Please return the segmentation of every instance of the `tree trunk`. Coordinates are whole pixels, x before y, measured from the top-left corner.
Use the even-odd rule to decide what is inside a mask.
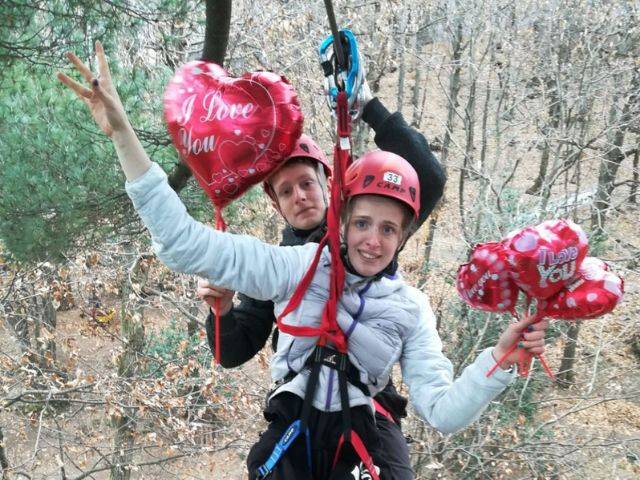
[[[453,51],[452,56],[453,70],[450,77],[449,88],[449,101],[447,113],[447,120],[440,159],[444,173],[447,174],[447,166],[449,150],[451,143],[457,104],[457,99],[461,86],[460,82],[461,66],[461,55],[464,49],[462,31],[462,24],[458,23],[454,36],[452,44]],[[423,269],[425,272],[428,267],[429,262],[437,226],[438,211],[445,201],[444,195],[440,202],[440,206],[431,215],[429,225],[429,230],[424,252]]]
[[[132,378],[139,371],[139,357],[144,351],[144,328],[141,308],[129,308],[129,293],[130,289],[129,278],[125,278],[122,285],[121,329],[121,334],[124,341],[124,349],[117,362],[118,374],[120,378]],[[112,465],[110,473],[110,480],[129,480],[131,475],[130,465],[133,458],[133,453],[135,429],[135,408],[118,408],[111,416],[111,424],[114,429]]]
[[[232,5],[231,0],[206,0],[206,21],[204,45],[201,59],[223,65],[228,43]],[[182,163],[178,163],[173,169],[168,176],[169,185],[177,192],[181,191],[186,185],[191,176],[191,172],[187,166]]]
[[[414,83],[412,93],[412,100],[413,112],[411,125],[417,129],[419,128],[423,114],[423,110],[421,102],[422,80],[422,70],[418,60],[421,50],[417,38],[418,36],[416,32],[412,37],[415,50],[415,55],[413,64],[414,78]]]
[[[34,337],[38,363],[43,370],[50,370],[56,363],[56,347],[54,334],[56,325],[56,312],[50,295],[47,294],[39,298],[37,303],[39,312],[34,312]]]
[[[464,157],[463,162],[463,168],[460,170],[458,194],[460,222],[461,230],[466,243],[471,244],[471,239],[468,231],[465,204],[465,196],[464,187],[466,178],[478,178],[474,171],[474,144],[475,138],[474,134],[476,117],[475,113],[477,77],[476,68],[472,66],[469,70],[469,91],[467,103],[465,108],[464,123],[464,127],[466,136]],[[474,60],[474,41],[472,37],[469,41],[469,64],[473,66]]]
[[[575,376],[574,366],[576,358],[576,349],[577,341],[581,325],[581,322],[577,321],[572,323],[571,322],[567,335],[568,339],[563,351],[563,356],[560,367],[560,370],[557,376],[557,384],[562,388],[569,388],[573,383]]]
[[[131,476],[131,470],[130,466],[132,459],[132,450],[134,443],[134,431],[132,421],[127,415],[117,416],[111,416],[112,426],[115,430],[113,441],[114,451],[109,480],[129,480]]]
[[[430,261],[430,256],[431,256],[434,238],[437,227],[439,212],[443,205],[445,200],[441,200],[439,204],[431,214],[429,220],[428,235],[425,244],[423,266],[423,271],[425,275]]]
[[[530,195],[539,195],[541,190],[542,185],[547,172],[548,164],[550,153],[550,147],[549,142],[545,139],[540,161],[538,175],[534,181],[534,184],[526,190],[526,193]]]
[[[472,67],[469,70],[469,92],[467,102],[465,109],[464,122],[464,127],[466,136],[464,162],[464,175],[468,177],[470,176],[469,168],[474,168],[474,159],[475,125],[476,117],[475,113],[477,82],[477,75],[476,68]],[[469,39],[469,64],[473,66],[474,58],[474,49],[475,43],[473,39]]]
[[[193,317],[188,320],[187,327],[187,334],[188,338],[191,338],[198,334],[199,328],[196,318],[200,315],[199,310],[199,302],[195,301],[191,302],[189,309],[189,313],[191,313]]]
[[[612,146],[606,153],[600,164],[598,183],[591,220],[592,232],[603,234],[607,211],[610,207],[612,193],[615,187],[614,182],[619,167],[625,156],[622,150],[626,131],[629,127],[633,112],[639,99],[640,79],[640,69],[636,67],[630,84],[629,95],[620,115],[616,115],[617,109],[615,98],[612,105],[610,118],[614,120],[612,124],[613,132],[607,136],[608,144]]]
[[[481,171],[485,171],[486,159],[488,131],[488,119],[489,109],[491,97],[491,83],[487,82],[484,105],[482,115],[482,128],[481,126],[482,134],[481,149],[479,161],[479,167]]]
[[[400,19],[399,31],[396,36],[397,41],[396,48],[396,53],[399,60],[398,82],[396,103],[397,105],[397,111],[402,113],[404,100],[404,96],[406,69],[406,51],[405,53],[406,42],[407,18],[404,14]]]
[[[202,55],[202,60],[212,62],[223,65],[228,43],[230,28],[230,22],[232,10],[232,0],[206,0],[206,22],[204,44]]]
[[[540,162],[538,175],[534,181],[533,185],[527,189],[526,193],[532,195],[539,195],[546,178],[550,154],[550,145],[549,138],[558,127],[560,123],[561,108],[557,90],[550,78],[546,78],[545,84],[548,90],[549,100],[548,112],[550,120],[549,124],[543,128],[544,140],[544,144]]]
[[[2,478],[8,478],[8,472],[10,465],[7,458],[6,454],[4,437],[2,427],[0,424],[0,463]]]
[[[454,121],[458,104],[457,98],[461,87],[460,77],[461,73],[461,55],[463,50],[462,39],[462,23],[457,26],[452,45],[453,49],[452,59],[453,69],[450,77],[449,86],[449,101],[447,109],[447,119],[442,148],[441,163],[446,176],[447,171],[448,155],[452,139],[452,134],[454,127]]]

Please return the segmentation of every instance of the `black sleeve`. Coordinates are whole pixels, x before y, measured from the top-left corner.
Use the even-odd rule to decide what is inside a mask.
[[[413,166],[417,173],[420,181],[420,214],[418,220],[418,227],[422,225],[442,196],[446,179],[443,169],[431,150],[425,137],[419,132],[407,124],[401,113],[397,112],[392,114],[385,108],[378,98],[373,98],[366,106],[363,112],[363,120],[369,124],[375,131],[375,143],[380,149],[394,153],[404,158]]]
[[[239,294],[240,304],[225,315],[220,318],[220,362],[225,369],[239,366],[254,357],[265,346],[275,322],[273,301],[261,301]],[[211,349],[215,356],[215,330],[214,315],[210,312],[205,323],[208,342]]]

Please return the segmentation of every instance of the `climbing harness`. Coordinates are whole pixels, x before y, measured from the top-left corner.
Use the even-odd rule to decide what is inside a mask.
[[[276,444],[268,459],[257,471],[257,478],[264,479],[268,477],[287,450],[300,435],[305,435],[308,469],[313,472],[311,438],[308,422],[322,366],[336,370],[340,397],[342,421],[342,433],[339,438],[333,462],[334,469],[337,464],[345,443],[349,443],[371,476],[372,480],[380,480],[372,459],[359,434],[351,427],[351,413],[348,394],[348,382],[361,389],[366,395],[370,395],[368,388],[357,380],[357,374],[349,373],[354,368],[348,360],[346,335],[336,322],[337,306],[344,287],[345,271],[340,255],[339,221],[343,200],[343,183],[344,174],[351,160],[350,123],[346,91],[340,90],[337,96],[337,140],[334,150],[334,173],[332,177],[331,199],[327,214],[327,233],[320,242],[312,263],[299,284],[286,307],[276,321],[280,331],[295,336],[318,337],[316,347],[311,357],[310,371],[301,416],[289,426]],[[331,253],[331,268],[328,300],[323,311],[321,322],[319,327],[289,325],[284,323],[283,319],[298,307],[314,276],[323,249],[327,244]]]
[[[339,254],[340,248],[339,230],[340,212],[342,205],[342,181],[347,167],[351,160],[350,122],[345,91],[339,91],[337,103],[337,127],[338,137],[334,152],[334,174],[332,178],[331,199],[327,214],[327,233],[320,242],[312,263],[299,284],[286,307],[276,321],[280,331],[294,336],[319,337],[312,357],[306,391],[300,418],[292,423],[285,431],[277,443],[268,459],[256,472],[259,479],[267,478],[295,439],[301,435],[305,434],[308,467],[312,472],[311,438],[308,423],[321,369],[324,365],[336,371],[340,396],[342,420],[342,433],[338,441],[333,463],[333,468],[337,464],[344,444],[349,443],[371,475],[372,480],[379,480],[372,458],[358,433],[351,428],[351,413],[348,394],[348,383],[353,384],[367,395],[371,395],[368,388],[358,380],[348,359],[346,336],[336,322],[337,306],[344,287],[345,270]],[[323,248],[327,245],[332,253],[329,295],[319,327],[287,325],[282,320],[298,307],[314,276]]]

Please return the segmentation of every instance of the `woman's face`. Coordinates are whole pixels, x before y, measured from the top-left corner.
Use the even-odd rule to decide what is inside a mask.
[[[366,277],[375,275],[387,267],[392,260],[403,239],[403,223],[405,212],[399,203],[391,199],[376,195],[359,195],[354,198],[346,227],[347,253],[352,267],[361,275]]]

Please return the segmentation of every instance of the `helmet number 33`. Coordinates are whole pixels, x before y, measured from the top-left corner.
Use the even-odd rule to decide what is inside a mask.
[[[383,180],[397,185],[401,185],[402,181],[402,176],[399,175],[393,172],[385,172],[383,178]]]

